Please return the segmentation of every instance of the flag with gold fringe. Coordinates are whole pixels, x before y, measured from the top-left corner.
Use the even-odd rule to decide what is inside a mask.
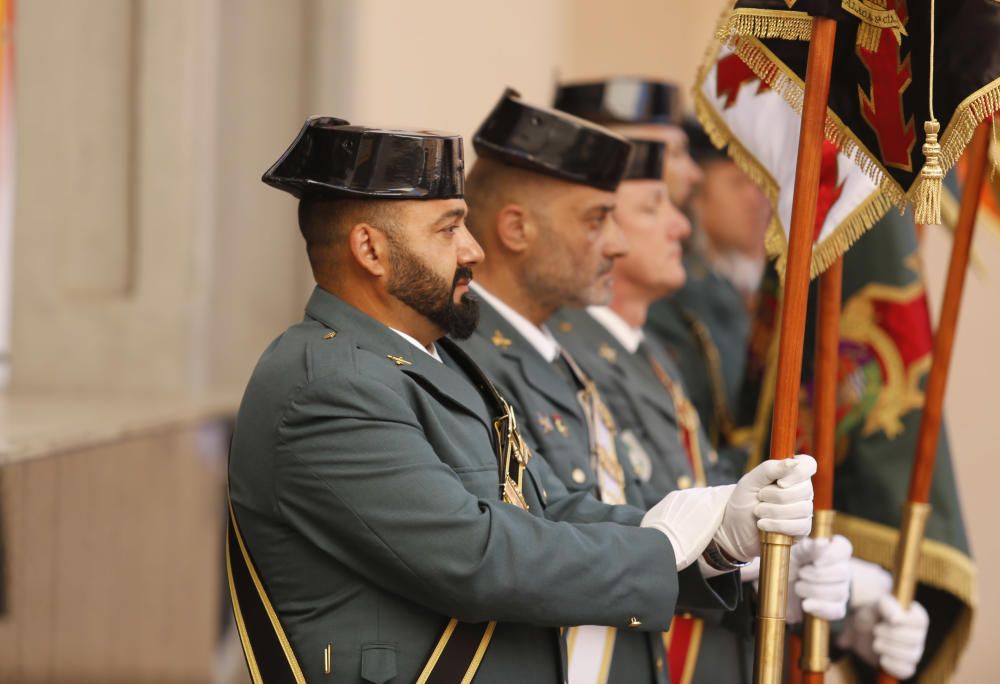
[[[825,130],[827,141],[863,171],[889,202],[901,207],[912,203],[918,223],[941,223],[941,181],[967,145],[975,128],[1000,110],[1000,3],[996,0],[804,0],[738,0],[721,25],[718,36],[761,82],[778,94],[797,112],[801,112],[809,40],[814,15],[835,19],[838,25]],[[836,244],[841,251],[861,234],[857,229]],[[836,254],[823,260],[830,264]]]
[[[800,113],[777,91],[764,82],[722,38],[716,37],[706,53],[706,58],[697,75],[693,95],[696,115],[715,145],[723,149],[762,189],[772,205],[772,221],[765,236],[768,255],[778,258],[777,269],[783,274],[790,225],[799,138]],[[824,141],[811,271],[814,278],[888,210],[893,204],[854,158],[843,154],[832,142]],[[728,9],[720,21],[723,27],[729,25]]]

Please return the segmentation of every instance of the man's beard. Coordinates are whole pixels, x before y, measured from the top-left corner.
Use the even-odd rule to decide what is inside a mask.
[[[458,339],[466,339],[476,330],[479,318],[479,301],[468,293],[463,294],[458,304],[454,303],[454,293],[459,279],[472,278],[472,271],[464,267],[458,268],[451,283],[436,274],[400,242],[390,237],[392,273],[388,283],[388,292],[442,329],[446,334]]]

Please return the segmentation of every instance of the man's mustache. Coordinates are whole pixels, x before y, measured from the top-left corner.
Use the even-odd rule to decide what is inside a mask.
[[[460,280],[467,280],[471,281],[473,278],[473,273],[471,269],[467,267],[459,267],[456,271],[453,281],[453,289],[458,286]]]

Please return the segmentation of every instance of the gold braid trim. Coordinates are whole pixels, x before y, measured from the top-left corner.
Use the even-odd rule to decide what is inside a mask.
[[[877,158],[829,107],[825,123],[825,138],[849,158],[876,184],[888,203],[898,206],[902,211],[907,203],[913,203],[922,193],[924,182],[919,175],[907,192],[881,166]],[[941,150],[941,164],[945,172],[952,168],[970,141],[977,125],[1000,111],[1000,79],[996,79],[971,94],[957,106],[945,131],[940,137]],[[728,45],[747,65],[756,76],[782,96],[797,113],[801,114],[804,100],[804,84],[800,77],[776,57],[755,35],[729,33]]]
[[[932,660],[922,671],[919,678],[920,684],[936,684],[950,679],[968,642],[975,610],[978,603],[977,571],[969,556],[946,544],[924,538],[918,568],[918,580],[932,587],[947,591],[965,604],[952,630],[946,637]],[[891,570],[894,563],[894,554],[899,535],[898,529],[839,512],[834,521],[834,532],[849,537],[854,549],[853,555]]]
[[[950,593],[972,608],[978,604],[976,569],[970,557],[947,544],[929,539],[924,539],[921,548],[921,559],[918,568],[918,579],[922,582]],[[835,520],[834,531],[848,537],[854,546],[854,555],[889,569],[893,568],[895,549],[899,534],[899,529],[837,511]]]
[[[810,40],[813,23],[812,16],[806,13],[794,11],[738,8],[734,10],[718,30],[717,38],[726,39],[733,35],[747,35],[762,38],[774,38],[788,40]]]

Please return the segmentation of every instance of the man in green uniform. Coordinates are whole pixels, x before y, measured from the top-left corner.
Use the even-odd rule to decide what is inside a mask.
[[[469,228],[489,252],[489,258],[479,270],[473,289],[481,301],[480,322],[474,334],[460,344],[509,396],[522,428],[528,432],[539,456],[543,457],[570,491],[587,493],[608,502],[646,506],[641,477],[626,456],[628,451],[597,389],[572,358],[560,348],[545,323],[558,307],[606,300],[611,262],[625,250],[619,230],[610,219],[614,196],[629,156],[628,142],[604,129],[555,111],[527,104],[508,91],[476,132],[474,143],[479,157],[468,178]],[[663,681],[667,670],[658,636],[613,632],[597,626],[568,630],[569,683]],[[729,600],[689,601],[681,595],[681,609],[704,607],[723,609],[733,606]],[[720,554],[705,574],[736,568]],[[745,561],[753,557],[728,548],[729,556]]]
[[[654,303],[649,312],[647,331],[664,345],[677,364],[685,383],[689,397],[700,417],[712,446],[724,458],[738,463],[746,457],[733,430],[732,410],[740,387],[749,323],[743,299],[732,285],[707,262],[702,247],[706,239],[696,224],[694,234],[685,241],[685,262],[688,278],[685,285],[671,295]],[[691,216],[698,210],[697,200],[707,179],[701,164],[707,154],[719,156],[698,127],[684,121],[679,89],[662,81],[619,77],[600,81],[573,83],[560,86],[555,97],[556,108],[607,126],[629,137],[662,141],[668,146],[664,174],[672,204]]]
[[[236,422],[229,471],[231,505],[227,552],[231,599],[254,682],[510,682],[559,682],[564,679],[558,626],[592,623],[639,632],[665,629],[680,594],[717,596],[701,577],[697,561],[714,537],[742,539],[760,528],[802,534],[811,513],[811,460],[772,464],[750,483],[706,497],[668,497],[648,513],[568,492],[522,440],[513,414],[487,377],[443,334],[466,335],[476,326],[477,304],[467,296],[472,271],[484,255],[464,225],[461,139],[429,132],[373,130],[331,118],[313,118],[263,180],[299,198],[299,221],[317,284],[302,322],[288,329],[265,350],[248,385]]]

